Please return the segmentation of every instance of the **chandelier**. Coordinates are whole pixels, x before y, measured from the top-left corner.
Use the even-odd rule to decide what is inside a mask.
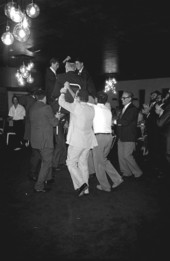
[[[34,82],[34,79],[31,74],[31,70],[33,69],[34,65],[34,63],[32,62],[28,63],[27,67],[24,63],[23,61],[23,65],[21,65],[19,69],[17,71],[15,76],[16,76],[18,83],[19,86],[25,86],[27,82],[29,84],[30,84]]]
[[[7,3],[4,8],[4,12],[7,18],[9,19],[16,24],[14,27],[13,32],[10,32],[10,28],[8,25],[6,28],[6,32],[4,33],[3,34],[1,38],[2,42],[6,45],[10,45],[14,42],[14,38],[15,39],[21,42],[26,42],[28,39],[30,35],[30,30],[31,22],[30,18],[35,18],[39,15],[40,11],[40,8],[33,2],[27,5],[25,10],[22,11],[22,9],[19,5],[19,4],[15,2],[12,0],[13,1]]]
[[[114,95],[115,94],[117,93],[116,90],[116,86],[115,85],[117,82],[115,78],[109,78],[109,79],[105,81],[105,87],[104,92],[107,92],[112,91]]]

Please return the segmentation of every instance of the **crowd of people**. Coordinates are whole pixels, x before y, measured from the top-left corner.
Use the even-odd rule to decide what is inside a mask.
[[[21,96],[20,101],[16,95],[12,98],[13,104],[9,111],[9,117],[14,121],[14,129],[18,138],[18,146],[27,145],[31,148],[30,166],[29,177],[35,181],[34,188],[35,192],[46,192],[49,188],[49,184],[56,180],[52,170],[59,170],[63,167],[67,167],[75,190],[78,196],[89,195],[89,181],[90,175],[95,173],[98,183],[96,188],[102,191],[109,192],[117,187],[126,179],[132,177],[138,181],[143,175],[143,171],[135,155],[137,147],[143,157],[146,157],[156,176],[163,177],[168,174],[170,167],[170,91],[164,98],[159,91],[152,91],[149,104],[143,104],[142,108],[137,108],[133,103],[133,93],[125,90],[121,96],[122,106],[113,116],[110,104],[108,102],[108,94],[104,91],[97,91],[94,82],[85,67],[82,59],[78,56],[74,61],[68,56],[64,61],[65,73],[56,73],[60,66],[60,60],[53,57],[50,61],[50,66],[46,69],[45,84],[45,89],[38,89],[30,94]],[[108,156],[111,150],[115,136],[117,143],[117,153],[119,166],[118,170],[111,162]],[[23,122],[25,122],[25,131],[24,133]]]

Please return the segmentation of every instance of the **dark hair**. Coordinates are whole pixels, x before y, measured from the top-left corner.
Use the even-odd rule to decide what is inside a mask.
[[[35,92],[34,94],[37,100],[42,100],[46,95],[45,91],[41,89],[40,89],[36,91]]]
[[[54,57],[50,59],[50,65],[57,63],[56,62],[60,63],[58,58],[54,58]]]
[[[152,91],[150,95],[154,94],[161,95],[161,92],[157,90],[153,91]]]
[[[107,102],[108,98],[107,92],[106,94],[104,91],[100,91],[98,92],[97,93],[97,102],[100,103],[105,104]]]
[[[88,102],[88,91],[87,90],[83,90],[81,89],[78,93],[77,95],[80,99],[81,101]]]
[[[18,99],[17,100],[19,103],[19,99],[17,95],[15,93],[12,97],[12,101],[13,103],[14,99]]]
[[[80,56],[78,56],[74,59],[76,63],[76,61],[77,61],[81,63],[83,63],[84,62],[82,57]]]

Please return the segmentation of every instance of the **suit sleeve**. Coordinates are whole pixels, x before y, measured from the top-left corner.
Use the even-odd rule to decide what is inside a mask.
[[[159,127],[163,127],[170,123],[170,106],[168,106],[168,107],[163,113],[160,118],[157,119],[157,124]]]
[[[49,120],[49,123],[54,127],[58,125],[58,120],[54,115],[51,107],[49,106],[47,106],[46,109],[46,114]]]

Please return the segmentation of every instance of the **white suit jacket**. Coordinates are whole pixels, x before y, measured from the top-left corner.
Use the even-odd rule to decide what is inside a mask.
[[[98,145],[97,142],[94,132],[92,128],[93,124],[94,113],[94,108],[86,103],[84,102],[80,102],[76,100],[72,103],[66,102],[65,99],[65,94],[61,94],[59,98],[59,105],[70,112],[70,118],[66,144],[81,148],[85,148],[90,149]]]

